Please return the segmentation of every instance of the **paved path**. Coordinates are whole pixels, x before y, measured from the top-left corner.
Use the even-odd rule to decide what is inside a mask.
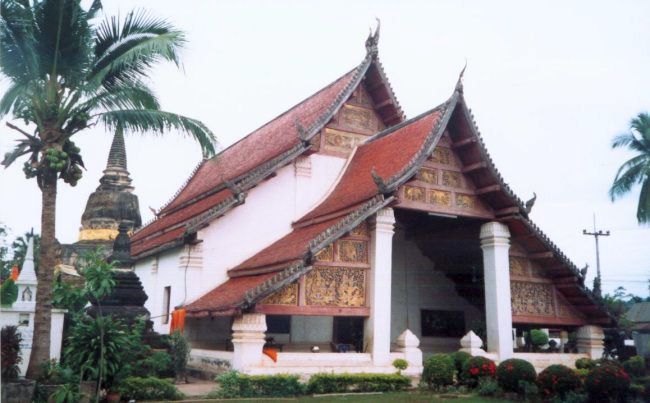
[[[207,380],[203,380],[196,378],[188,378],[189,383],[180,383],[175,385],[181,393],[182,392],[185,396],[190,397],[204,396],[216,389],[217,385],[214,381]]]

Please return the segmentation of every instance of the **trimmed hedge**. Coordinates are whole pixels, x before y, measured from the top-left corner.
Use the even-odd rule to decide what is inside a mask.
[[[530,340],[532,345],[538,347],[544,346],[545,345],[549,342],[549,338],[548,334],[538,329],[534,329],[530,331]]]
[[[299,382],[299,377],[292,375],[264,375],[252,376],[241,374],[236,371],[230,371],[216,377],[216,381],[220,384],[220,389],[215,395],[222,398],[236,398],[241,397],[245,398],[266,397],[287,397],[298,396],[304,394],[305,386]]]
[[[500,387],[507,391],[522,393],[525,391],[522,382],[530,383],[534,383],[536,379],[536,373],[535,369],[531,363],[522,359],[512,358],[501,362],[498,366],[496,372],[497,380]]]
[[[129,377],[120,383],[118,390],[124,399],[131,400],[180,400],[184,395],[178,391],[170,379],[161,379],[154,377]]]
[[[423,367],[422,380],[429,388],[434,389],[453,384],[455,371],[454,363],[451,357],[445,354],[436,354],[429,357],[424,361]]]
[[[557,397],[564,399],[568,393],[577,391],[581,386],[581,380],[577,372],[566,366],[557,364],[548,367],[539,374],[537,381],[542,394],[546,397]]]
[[[462,351],[458,351],[454,352],[449,354],[449,355],[454,363],[456,370],[456,372],[459,377],[461,373],[462,373],[464,364],[472,357],[469,353]]]
[[[316,374],[312,376],[307,384],[307,392],[313,394],[339,393],[354,392],[382,392],[401,391],[410,387],[411,382],[408,377],[398,374],[370,374],[360,373],[358,374]]]
[[[609,365],[605,364],[592,369],[587,376],[585,380],[585,387],[591,401],[604,402],[612,400],[617,401],[624,401],[630,389],[630,377],[623,369],[613,365]]]
[[[575,361],[575,365],[576,369],[585,369],[589,370],[595,367],[597,363],[593,360],[589,358],[580,358]]]

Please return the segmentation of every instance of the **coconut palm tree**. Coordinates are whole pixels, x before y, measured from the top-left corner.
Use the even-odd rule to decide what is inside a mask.
[[[0,0],[0,73],[10,85],[0,99],[0,118],[9,115],[25,123],[23,128],[7,121],[7,126],[22,136],[14,150],[6,154],[1,164],[8,166],[21,156],[28,156],[23,168],[27,178],[35,178],[42,194],[40,267],[37,294],[33,346],[28,373],[29,378],[37,375],[39,363],[49,359],[51,293],[52,289],[52,271],[55,265],[55,217],[58,178],[73,186],[82,176],[83,161],[79,149],[72,140],[75,135],[95,125],[103,125],[109,130],[121,130],[140,133],[149,132],[163,133],[169,129],[175,129],[192,137],[199,143],[205,156],[214,153],[215,140],[211,131],[199,121],[162,110],[147,80],[150,68],[158,62],[167,61],[180,65],[179,52],[185,42],[184,34],[166,21],[155,18],[144,11],[129,12],[123,20],[115,17],[96,20],[101,10],[101,2],[96,0],[86,10],[78,0]]]
[[[641,190],[638,203],[637,212],[637,219],[640,224],[650,222],[650,114],[646,113],[640,113],[637,117],[633,118],[630,123],[630,132],[618,135],[614,139],[612,143],[612,148],[620,148],[625,147],[638,154],[624,163],[619,169],[609,192],[612,201],[628,193],[636,184],[641,185]]]

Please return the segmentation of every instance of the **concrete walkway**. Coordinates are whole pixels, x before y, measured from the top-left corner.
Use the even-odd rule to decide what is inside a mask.
[[[194,397],[205,396],[209,393],[217,389],[217,383],[213,381],[209,380],[204,380],[196,378],[188,378],[188,383],[180,383],[175,385],[179,391],[187,397]]]

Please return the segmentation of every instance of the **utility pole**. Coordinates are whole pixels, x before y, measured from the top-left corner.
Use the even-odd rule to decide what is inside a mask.
[[[603,232],[602,230],[596,230],[596,218],[594,212],[593,219],[593,232],[589,232],[585,229],[583,229],[583,235],[594,236],[595,240],[596,250],[596,255],[597,273],[594,283],[593,290],[596,295],[600,296],[602,295],[601,284],[601,274],[599,254],[599,236],[610,236],[610,231]]]

